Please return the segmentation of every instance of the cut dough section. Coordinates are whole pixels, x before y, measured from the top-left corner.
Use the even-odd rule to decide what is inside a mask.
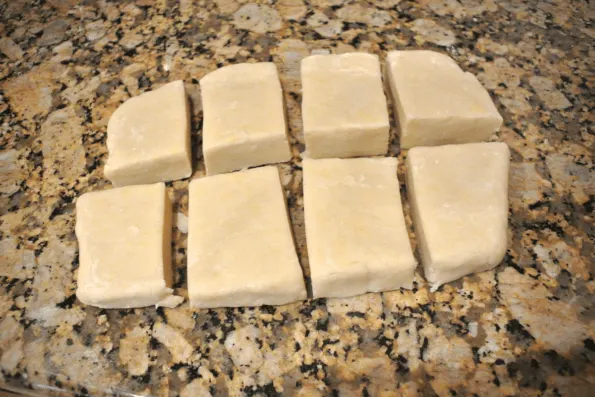
[[[409,200],[412,207],[415,229],[426,279],[435,288],[445,283],[472,273],[484,271],[495,267],[502,261],[507,248],[508,191],[509,149],[505,143],[475,143],[471,144],[413,148],[409,151],[406,163]]]
[[[107,144],[109,155],[104,171],[106,178],[110,180],[114,186],[120,186],[170,181],[189,177],[192,172],[189,127],[189,110],[183,81],[174,81],[155,90],[130,99],[120,106],[111,117],[108,124]]]
[[[411,289],[416,264],[409,241],[404,219],[397,177],[397,158],[359,158],[355,159],[329,159],[317,160],[307,159],[303,160],[304,182],[304,200],[306,231],[313,292],[314,297],[346,297],[365,293],[392,290],[402,287]]]
[[[379,60],[376,55],[361,53],[348,53],[340,55],[313,55],[302,60],[301,71],[303,89],[302,108],[303,126],[307,153],[306,157],[316,158],[370,156],[386,154],[389,140],[389,121],[386,100],[383,89]]]
[[[170,201],[163,183],[148,185],[130,186],[95,192],[87,193],[78,198],[76,205],[77,220],[75,229],[79,244],[79,257],[78,286],[76,294],[80,301],[86,304],[103,308],[134,308],[154,305],[159,306],[174,307],[183,301],[182,297],[172,295],[173,290],[169,287],[172,282],[171,257],[171,232],[172,210]]]
[[[485,140],[500,128],[503,121],[488,93],[474,75],[464,71],[448,56],[437,52],[421,50],[413,51],[393,51],[388,53],[388,75],[396,114],[400,129],[400,142],[401,148],[475,142]]]
[[[292,159],[288,141],[282,91],[276,67],[273,63],[254,63],[227,66],[210,73],[200,80],[201,87],[204,117],[203,132],[203,149],[207,174],[212,175],[270,163],[284,162]]]
[[[190,185],[188,252],[188,286],[191,306],[201,308],[272,305],[279,305],[307,298],[300,265],[295,250],[277,167],[269,166],[229,174],[219,175],[193,180]]]

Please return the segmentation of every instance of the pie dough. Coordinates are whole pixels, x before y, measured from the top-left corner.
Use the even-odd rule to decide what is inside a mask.
[[[469,144],[434,147],[418,147],[410,150],[407,157],[407,189],[413,213],[414,225],[426,278],[434,289],[442,284],[472,273],[484,271],[495,267],[502,261],[507,248],[508,191],[509,149],[505,143],[473,143]]]
[[[313,297],[346,297],[365,293],[392,290],[402,287],[411,288],[416,264],[409,241],[404,219],[397,176],[397,158],[329,159],[315,160],[306,158],[303,162],[304,182],[304,209]]]
[[[114,186],[120,186],[170,181],[189,177],[192,172],[189,127],[189,110],[183,81],[174,81],[155,90],[129,99],[116,110],[109,120],[107,132],[107,144],[109,155],[104,171],[106,178],[110,180]]]
[[[393,51],[388,53],[388,75],[396,114],[400,129],[400,148],[411,148],[417,146],[430,146],[474,142],[486,140],[499,129],[503,121],[488,93],[474,75],[464,71],[448,56],[437,52],[421,50],[412,51]]]
[[[204,117],[203,132],[203,149],[207,175],[219,174],[259,165],[287,161],[292,158],[287,137],[287,130],[282,92],[276,67],[273,63],[248,63],[227,66],[210,73],[200,80],[201,87]]]
[[[85,304],[103,308],[132,308],[156,305],[157,306],[174,307],[183,301],[182,297],[172,295],[173,290],[169,287],[172,282],[171,257],[170,249],[171,239],[172,208],[163,183],[148,185],[130,186],[83,194],[76,202],[76,234],[79,244],[79,261],[77,297]]]
[[[379,60],[376,55],[361,53],[348,53],[340,55],[313,55],[302,59],[301,72],[303,89],[302,100],[302,115],[307,157],[314,158],[346,157],[383,155],[387,153],[389,138],[389,120],[386,100],[383,89]]]
[[[203,308],[272,305],[279,305],[307,298],[301,269],[295,250],[283,192],[276,166],[269,166],[233,173],[213,176],[193,180],[190,184],[188,252],[188,289],[191,307]]]

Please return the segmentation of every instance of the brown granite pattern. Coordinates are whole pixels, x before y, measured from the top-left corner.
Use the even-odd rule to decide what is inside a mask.
[[[284,0],[250,3],[243,0],[106,2],[101,1],[20,0],[0,3],[0,385],[42,395],[101,395],[206,396],[211,395],[382,396],[461,395],[588,396],[595,385],[594,172],[594,8],[591,1],[549,1],[447,0],[351,2],[336,0]],[[201,159],[201,109],[198,79],[216,67],[250,60],[273,61],[280,67],[288,110],[294,161],[282,167],[301,258],[306,269],[299,154],[304,149],[300,117],[299,60],[312,51],[366,51],[384,55],[389,49],[428,48],[449,53],[465,69],[476,73],[491,93],[506,121],[498,137],[512,148],[509,251],[501,267],[445,285],[433,294],[419,275],[414,290],[371,294],[348,299],[323,299],[284,306],[191,311],[186,303],[175,309],[102,310],[84,306],[75,298],[77,247],[74,231],[74,201],[83,192],[110,188],[101,171],[106,158],[106,122],[123,100],[177,78],[185,81],[192,100],[196,177],[204,175]],[[177,292],[184,294],[187,218],[187,179],[168,184],[177,215],[174,244]],[[404,158],[393,130],[391,154]]]

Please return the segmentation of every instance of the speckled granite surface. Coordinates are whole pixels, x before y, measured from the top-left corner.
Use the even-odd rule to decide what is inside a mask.
[[[472,0],[376,1],[374,5],[333,0],[278,0],[259,5],[236,0],[204,1],[81,2],[54,0],[30,2],[22,0],[0,3],[0,384],[38,394],[194,396],[219,395],[381,396],[470,395],[587,396],[595,386],[595,310],[593,198],[595,194],[593,51],[595,7],[589,1],[516,1]],[[491,93],[506,121],[498,137],[512,149],[509,252],[499,268],[446,285],[433,294],[419,275],[414,289],[339,300],[319,300],[278,307],[191,311],[186,303],[177,309],[101,310],[81,305],[75,297],[77,259],[74,201],[82,192],[110,188],[101,172],[106,159],[106,122],[121,101],[174,79],[184,79],[192,100],[194,149],[200,154],[201,104],[197,80],[218,66],[250,60],[272,60],[280,67],[288,110],[295,161],[282,167],[301,258],[307,270],[298,153],[303,150],[300,115],[299,60],[313,50],[366,51],[384,55],[388,49],[429,48],[447,52],[467,70],[475,72]],[[178,293],[185,293],[187,180],[168,184],[177,215],[174,246]],[[394,131],[391,152],[403,160]],[[197,154],[195,178],[203,175],[204,165]]]

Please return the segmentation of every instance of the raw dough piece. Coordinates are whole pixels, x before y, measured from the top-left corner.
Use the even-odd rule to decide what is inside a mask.
[[[86,304],[103,308],[132,308],[155,305],[169,307],[174,307],[183,301],[182,297],[172,295],[173,290],[168,287],[172,284],[171,257],[170,249],[171,239],[172,208],[163,183],[148,185],[130,186],[83,194],[76,202],[76,233],[79,243],[79,257],[78,286],[76,294],[80,301]]]
[[[417,50],[419,51],[393,51],[388,53],[388,74],[396,115],[400,128],[400,148],[410,148],[416,146],[429,146],[482,141],[487,139],[500,128],[503,121],[488,93],[474,75],[464,71],[449,56],[433,51]]]
[[[295,250],[283,193],[277,169],[274,165],[233,173],[192,180],[190,187],[188,254],[188,288],[191,307],[203,308],[272,305],[279,305],[306,298],[306,292],[300,265]]]
[[[484,271],[495,267],[503,260],[507,247],[508,189],[509,149],[505,143],[474,143],[470,144],[412,148],[409,152],[406,163],[409,200],[412,207],[415,230],[426,278],[435,289],[442,284],[472,273]]]
[[[201,86],[204,118],[203,131],[203,149],[207,174],[213,175],[264,164],[288,161],[291,157],[288,140],[282,92],[276,67],[273,63],[247,63],[223,67],[206,75],[200,82]]]
[[[183,81],[174,81],[155,90],[129,99],[116,110],[109,120],[107,142],[109,156],[103,172],[115,187],[136,184],[145,184],[175,180],[189,177],[192,172],[189,127],[189,110]]]
[[[303,125],[307,154],[311,158],[346,157],[383,155],[387,152],[389,139],[389,121],[386,100],[383,89],[379,61],[376,55],[361,53],[348,53],[340,55],[313,55],[302,60],[301,71],[303,89],[302,108]]]
[[[316,160],[308,159],[303,160],[304,184],[304,208],[311,277],[314,297],[346,297],[365,293],[397,289],[401,287],[411,288],[416,264],[409,241],[404,219],[397,177],[397,158],[385,158],[331,159]]]

